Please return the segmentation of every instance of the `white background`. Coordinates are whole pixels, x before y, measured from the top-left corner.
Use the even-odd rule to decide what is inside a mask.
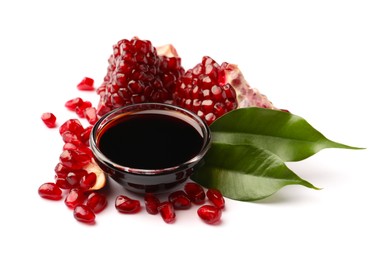
[[[0,259],[77,259],[223,259],[229,257],[245,259],[389,259],[390,223],[389,206],[390,192],[389,151],[389,96],[385,93],[390,84],[390,7],[387,1],[332,1],[124,1],[37,1],[1,1],[0,6],[0,101],[1,121],[0,134],[1,166],[0,213]],[[175,45],[187,69],[198,63],[203,55],[209,55],[220,63],[225,61],[239,65],[249,83],[267,95],[277,107],[284,108],[303,117],[330,139],[350,145],[368,148],[364,150],[327,149],[301,162],[287,164],[299,175],[323,190],[316,191],[300,186],[289,186],[263,201],[248,203],[228,200],[220,226],[208,226],[196,216],[196,208],[178,212],[175,224],[165,224],[159,216],[148,215],[144,210],[136,215],[124,215],[117,213],[112,203],[116,195],[123,194],[133,196],[113,183],[108,208],[98,215],[94,227],[77,222],[63,203],[44,200],[37,195],[37,188],[44,182],[53,180],[54,170],[62,145],[57,129],[50,130],[39,120],[42,113],[48,111],[55,113],[59,123],[75,116],[64,108],[64,102],[79,95],[97,105],[97,94],[77,91],[76,84],[85,76],[93,77],[98,87],[104,77],[112,45],[121,39],[134,36],[151,40],[155,46],[170,43]]]

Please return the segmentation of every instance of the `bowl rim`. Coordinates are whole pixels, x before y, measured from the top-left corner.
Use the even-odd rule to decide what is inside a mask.
[[[119,171],[126,174],[143,175],[147,176],[154,175],[160,175],[169,174],[188,169],[192,167],[196,164],[201,161],[211,146],[211,131],[206,122],[193,112],[184,108],[171,104],[152,102],[132,104],[117,108],[105,114],[94,124],[89,137],[89,143],[93,154],[96,160],[113,170]],[[151,115],[161,110],[161,111],[177,111],[186,116],[190,120],[196,123],[201,131],[202,131],[203,143],[199,152],[195,156],[184,162],[178,165],[164,168],[152,169],[133,168],[116,163],[103,154],[98,147],[97,140],[99,132],[106,125],[124,114],[131,114],[132,111],[135,114],[150,112]],[[181,119],[183,118],[177,117],[177,118]]]

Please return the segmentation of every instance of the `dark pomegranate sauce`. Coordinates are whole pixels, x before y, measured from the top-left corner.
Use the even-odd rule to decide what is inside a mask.
[[[201,151],[203,142],[202,136],[194,126],[178,117],[162,114],[128,114],[115,119],[106,125],[100,133],[97,144],[101,152],[109,159],[115,163],[126,167],[140,169],[160,169],[172,167],[183,163],[191,159]]]

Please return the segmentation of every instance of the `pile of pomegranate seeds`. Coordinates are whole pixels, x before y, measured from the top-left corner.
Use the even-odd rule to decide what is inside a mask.
[[[220,221],[223,209],[225,205],[225,201],[222,195],[218,190],[210,189],[205,193],[204,189],[199,184],[191,182],[187,182],[184,186],[184,190],[177,190],[170,193],[167,200],[160,202],[160,199],[156,195],[149,193],[145,194],[144,199],[144,204],[147,212],[152,215],[159,214],[166,223],[173,223],[176,219],[176,211],[190,209],[192,204],[201,205],[197,211],[198,216],[206,223],[211,224],[215,224]],[[137,213],[141,210],[141,201],[122,195],[118,195],[115,201],[115,206],[118,211],[122,213],[128,213],[132,214]],[[202,205],[206,203],[206,195],[211,203],[210,205]]]

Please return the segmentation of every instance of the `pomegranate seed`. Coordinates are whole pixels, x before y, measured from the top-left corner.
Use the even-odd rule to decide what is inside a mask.
[[[66,189],[66,190],[71,188],[72,187],[68,182],[66,179],[67,178],[58,177],[58,175],[55,179],[55,183],[58,187],[62,189]]]
[[[66,178],[67,174],[71,171],[72,171],[71,169],[65,166],[61,163],[58,163],[55,167],[54,171],[55,171],[57,177],[64,178]]]
[[[191,201],[185,192],[181,190],[179,190],[174,192],[169,195],[168,199],[172,204],[175,209],[189,209],[191,206]]]
[[[53,114],[49,112],[47,112],[42,114],[41,118],[45,125],[49,128],[54,128],[56,125],[56,116]]]
[[[145,194],[144,198],[146,211],[150,214],[154,215],[158,213],[158,209],[160,202],[158,198],[152,194],[150,193],[146,193],[148,194]]]
[[[77,98],[72,99],[68,101],[65,104],[65,108],[66,106],[69,110],[74,111],[75,111],[75,109],[83,104],[84,102],[81,98],[77,97]]]
[[[84,77],[82,80],[77,86],[78,89],[84,91],[89,91],[94,90],[94,81],[93,79],[88,77]]]
[[[78,136],[70,131],[66,131],[61,135],[64,142],[65,143],[76,143],[80,140],[78,140]]]
[[[89,101],[84,101],[80,106],[76,107],[75,111],[77,115],[81,118],[84,118],[85,116],[85,110],[88,108],[92,107],[92,103]]]
[[[62,191],[55,183],[49,182],[41,185],[38,190],[38,194],[43,198],[53,200],[60,200],[62,197]]]
[[[140,212],[141,206],[140,201],[132,199],[128,197],[123,195],[118,195],[115,201],[115,206],[118,211],[124,213],[137,213],[139,210]]]
[[[107,200],[105,196],[97,192],[93,192],[89,194],[85,202],[85,205],[92,209],[95,212],[93,213],[98,213],[102,211],[106,206],[107,204]]]
[[[90,134],[93,128],[93,126],[89,126],[85,128],[83,132],[81,132],[79,138],[81,142],[85,145],[89,146],[89,140]]]
[[[66,131],[70,131],[72,133],[77,135],[78,137],[84,130],[84,128],[81,123],[78,119],[70,119],[68,120],[60,126],[59,131],[61,135]]]
[[[86,109],[85,110],[85,116],[88,122],[92,125],[93,125],[97,122],[98,118],[96,113],[96,109],[94,107],[90,107]]]
[[[60,162],[66,167],[71,169],[72,170],[78,170],[89,163],[91,161],[91,157],[88,155],[77,151],[69,150],[65,150],[61,153],[60,158]]]
[[[214,224],[218,222],[221,219],[222,211],[218,208],[212,205],[202,205],[197,211],[198,216],[205,222],[208,224]]]
[[[65,203],[69,208],[73,209],[77,206],[83,204],[84,200],[85,200],[85,196],[82,190],[77,188],[72,188],[74,189],[71,189],[65,199]]]
[[[90,172],[83,176],[80,181],[80,188],[84,190],[87,190],[94,186],[97,180],[97,177],[95,173],[94,172]]]
[[[73,143],[64,142],[66,143],[63,145],[63,150],[77,150],[77,146]]]
[[[81,222],[87,223],[91,223],[95,222],[95,215],[94,213],[88,206],[84,205],[78,205],[74,208],[74,212],[73,212],[75,219]]]
[[[87,175],[88,173],[86,170],[82,169],[78,170],[75,170],[68,173],[65,178],[67,182],[68,182],[71,187],[78,187],[83,176]]]
[[[195,204],[199,205],[204,203],[205,201],[206,196],[203,187],[198,184],[193,182],[189,182],[185,184],[184,189],[191,201]]]
[[[175,220],[176,216],[174,208],[171,202],[167,201],[161,202],[158,208],[159,211],[161,216],[166,223],[173,223]]]
[[[225,201],[223,196],[219,190],[215,189],[208,189],[208,190],[206,193],[207,198],[218,208],[221,209],[223,209],[225,205]]]

